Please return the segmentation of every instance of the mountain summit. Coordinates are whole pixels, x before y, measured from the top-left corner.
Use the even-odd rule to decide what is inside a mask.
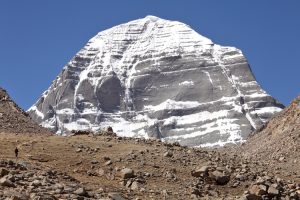
[[[179,141],[182,145],[195,146],[210,146],[241,142],[254,130],[270,119],[273,114],[282,110],[283,106],[263,90],[256,81],[245,58],[239,49],[232,47],[225,47],[215,44],[209,39],[197,33],[187,25],[181,22],[165,20],[154,16],[147,17],[119,25],[99,33],[94,37],[76,54],[28,112],[36,122],[61,134],[66,133],[74,129],[86,129],[96,131],[111,125],[120,136],[141,137],[153,137],[160,138],[166,141]]]

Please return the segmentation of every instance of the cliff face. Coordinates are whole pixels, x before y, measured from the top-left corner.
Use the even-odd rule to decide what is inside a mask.
[[[63,69],[51,85],[28,111],[31,117],[40,124],[59,133],[66,133],[74,129],[82,129],[97,130],[111,125],[120,136],[149,137],[156,137],[168,141],[178,141],[182,144],[190,146],[206,146],[221,145],[243,141],[252,131],[263,124],[275,113],[280,111],[284,107],[265,92],[256,81],[246,60],[241,51],[233,47],[223,47],[215,44],[209,39],[198,34],[187,25],[179,22],[166,20],[150,16],[120,25],[99,33],[86,44]]]

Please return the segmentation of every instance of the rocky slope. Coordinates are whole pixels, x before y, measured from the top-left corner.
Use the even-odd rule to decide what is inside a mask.
[[[256,160],[260,160],[265,161],[269,164],[276,164],[277,170],[282,170],[291,172],[300,173],[300,167],[299,169],[300,161],[300,95],[285,109],[280,113],[273,118],[265,125],[263,129],[259,131],[254,133],[242,147],[243,154],[248,157]],[[288,172],[286,175],[289,176]]]
[[[276,172],[274,165],[268,165],[258,160],[241,158],[238,154],[230,153],[226,147],[220,150],[209,150],[201,148],[188,148],[175,144],[162,143],[158,140],[149,140],[117,137],[107,133],[100,135],[83,135],[66,137],[41,135],[0,133],[0,194],[0,198],[5,200],[14,199],[46,199],[50,200],[63,199],[79,199],[83,200],[104,199],[124,200],[129,199],[168,199],[172,200],[201,199],[219,200],[224,199],[228,200],[235,199],[245,200],[262,199],[300,199],[300,180],[299,174],[293,174],[288,178],[281,178],[283,170]],[[17,161],[13,160],[13,150],[17,144],[21,154]]]
[[[178,141],[182,144],[192,146],[208,146],[221,145],[243,141],[250,133],[265,122],[275,113],[280,111],[284,107],[265,92],[256,81],[246,60],[241,51],[233,47],[225,47],[215,44],[209,39],[197,33],[187,25],[176,21],[171,21],[152,16],[148,16],[112,28],[99,33],[86,44],[63,69],[51,85],[28,111],[31,117],[37,122],[43,126],[61,134],[76,130],[96,130],[109,126],[113,126],[115,131],[121,136],[148,137],[160,138],[166,141]]]
[[[22,133],[50,133],[49,130],[45,129],[41,127],[30,119],[29,115],[25,112],[12,100],[4,89],[0,87],[0,132]]]

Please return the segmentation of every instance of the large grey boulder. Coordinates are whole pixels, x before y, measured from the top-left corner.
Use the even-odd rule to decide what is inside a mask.
[[[28,111],[31,117],[37,122],[43,126],[53,130],[59,134],[66,134],[73,130],[91,130],[95,131],[111,126],[118,135],[136,137],[155,137],[169,142],[179,141],[182,145],[195,146],[210,146],[241,142],[246,139],[249,134],[264,123],[275,113],[281,111],[283,105],[279,103],[262,89],[256,81],[246,60],[241,51],[233,47],[225,47],[215,44],[209,39],[197,33],[187,25],[181,22],[165,20],[152,16],[147,17],[126,23],[101,32],[91,39],[71,60],[38,100]]]

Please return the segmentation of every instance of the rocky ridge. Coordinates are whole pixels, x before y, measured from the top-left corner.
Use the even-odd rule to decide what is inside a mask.
[[[289,106],[280,113],[273,117],[260,131],[254,132],[252,136],[248,139],[246,143],[239,148],[238,151],[242,150],[243,154],[248,157],[252,159],[259,160],[265,160],[269,164],[276,164],[278,170],[299,172],[300,156],[300,96],[293,100]],[[289,168],[289,170],[285,169]]]
[[[10,97],[4,89],[0,87],[0,132],[21,133],[44,133],[49,135],[50,131],[41,127],[30,119],[29,115],[18,106]]]
[[[256,81],[253,75],[245,57],[239,49],[232,47],[225,47],[215,44],[209,39],[199,34],[187,25],[181,22],[165,20],[152,16],[122,24],[99,33],[86,44],[63,69],[58,76],[28,112],[33,119],[43,126],[61,134],[66,134],[74,130],[89,130],[96,131],[111,125],[119,136],[143,137],[147,138],[156,137],[168,142],[179,141],[182,145],[195,146],[207,146],[222,145],[244,141],[251,132],[262,125],[275,113],[281,111],[283,105],[279,103],[262,89]]]

